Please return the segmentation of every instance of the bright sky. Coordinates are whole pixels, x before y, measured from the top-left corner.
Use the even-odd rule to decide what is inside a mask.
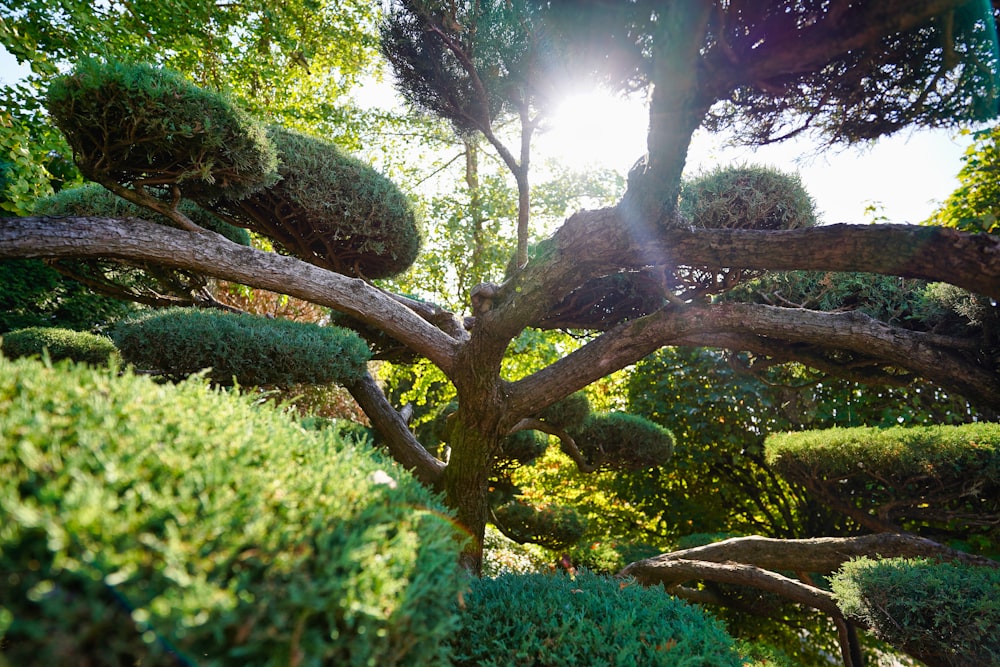
[[[807,190],[815,199],[823,222],[865,222],[872,217],[865,213],[866,206],[878,202],[881,206],[880,213],[893,222],[921,222],[958,186],[957,174],[962,165],[960,159],[970,142],[968,137],[956,137],[953,131],[921,131],[900,134],[865,148],[837,149],[817,155],[817,144],[806,141],[792,141],[760,148],[730,147],[727,138],[698,132],[688,155],[687,170],[689,174],[728,164],[758,163],[800,173]],[[643,104],[594,94],[585,95],[566,101],[553,120],[554,129],[539,139],[538,150],[553,153],[574,164],[585,164],[600,155],[601,164],[626,172],[644,152],[647,118]]]
[[[921,222],[957,187],[957,174],[961,166],[960,159],[970,140],[966,137],[956,138],[952,131],[922,131],[901,134],[866,148],[842,149],[817,155],[816,145],[799,140],[757,149],[727,147],[726,139],[703,133],[697,134],[688,157],[687,168],[690,174],[722,164],[760,163],[800,173],[807,190],[816,199],[822,222],[866,222],[871,216],[864,211],[871,203],[880,205],[879,213],[892,222]],[[586,94],[566,101],[553,123],[554,129],[538,137],[534,152],[536,158],[553,157],[577,166],[592,164],[609,167],[625,174],[643,153],[647,121],[643,105],[603,95]],[[26,74],[28,68],[18,66],[15,59],[0,47],[0,81],[11,82]]]

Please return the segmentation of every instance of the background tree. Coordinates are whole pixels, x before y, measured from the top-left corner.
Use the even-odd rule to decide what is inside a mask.
[[[989,406],[1000,396],[997,375],[989,356],[969,353],[987,344],[972,331],[965,337],[910,330],[854,311],[835,313],[719,299],[709,289],[691,293],[677,287],[693,270],[707,274],[783,269],[872,272],[940,280],[996,298],[1000,293],[1000,269],[994,260],[998,240],[936,229],[838,226],[775,231],[767,220],[744,220],[739,229],[693,228],[678,214],[680,181],[691,132],[716,118],[754,121],[758,140],[777,138],[775,119],[791,118],[800,108],[833,139],[866,139],[912,124],[959,123],[994,113],[980,102],[994,100],[995,30],[990,13],[969,14],[965,2],[883,3],[876,8],[845,3],[665,4],[631,3],[616,10],[597,3],[586,12],[552,13],[546,28],[557,44],[571,45],[599,27],[617,39],[630,39],[634,58],[628,68],[604,71],[621,84],[651,84],[649,153],[630,175],[627,191],[618,207],[578,212],[539,246],[529,263],[518,260],[503,285],[477,290],[473,320],[390,294],[377,287],[291,258],[243,247],[191,226],[173,229],[136,220],[23,218],[2,223],[1,256],[105,256],[148,260],[298,296],[336,309],[380,330],[435,364],[453,382],[459,403],[450,430],[451,457],[446,464],[425,450],[368,375],[348,385],[395,456],[426,482],[439,487],[475,539],[465,558],[470,568],[478,570],[492,472],[509,434],[558,400],[668,344],[722,346],[791,361],[802,348],[805,362],[814,362],[817,348],[827,350],[824,371],[836,371],[838,352],[870,361],[870,380],[893,377],[900,367]],[[555,324],[598,333],[569,355],[520,379],[506,378],[501,368],[510,343],[523,331]],[[663,274],[659,298],[616,309],[619,294],[595,291],[592,280],[608,278],[613,282]],[[444,25],[451,8],[405,4],[391,18],[458,34],[464,25]],[[526,48],[531,29],[504,40],[504,49]],[[891,122],[871,123],[866,100],[885,110]],[[848,90],[837,87],[846,80],[877,85]],[[478,65],[462,63],[462,81],[470,80]],[[586,30],[567,29],[573,17],[587,19]],[[497,26],[476,22],[476,33],[489,33]],[[185,178],[170,183],[184,195]],[[887,245],[897,251],[890,259],[882,252]]]

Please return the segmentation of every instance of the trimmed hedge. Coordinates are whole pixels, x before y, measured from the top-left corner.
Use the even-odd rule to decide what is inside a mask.
[[[111,340],[106,337],[89,333],[60,328],[32,327],[4,334],[0,340],[0,349],[6,357],[13,359],[24,357],[42,356],[47,350],[49,358],[53,361],[68,359],[78,362],[100,365],[106,365],[117,356],[117,351]]]
[[[365,372],[370,353],[362,340],[353,332],[344,329],[247,314],[235,314],[216,311],[173,308],[144,315],[118,323],[112,332],[112,338],[126,361],[144,370],[153,370],[171,378],[180,379],[209,368],[209,375],[214,382],[225,385],[236,382],[244,386],[287,386],[295,384],[323,384],[348,382],[358,378]]]
[[[369,165],[343,152],[332,143],[278,127],[271,127],[267,133],[279,151],[281,180],[246,197],[227,197],[212,205],[229,219],[273,240],[285,251],[308,262],[339,273],[373,279],[395,276],[405,271],[416,260],[420,240],[412,205],[396,185]]]
[[[0,656],[12,664],[177,665],[337,665],[364,666],[448,664],[446,638],[456,631],[458,620],[454,604],[468,580],[457,563],[461,541],[444,506],[405,471],[369,448],[344,444],[332,431],[307,432],[278,411],[253,406],[250,400],[195,382],[162,385],[147,378],[95,368],[0,359],[0,573]]]
[[[516,498],[492,509],[498,528],[508,537],[518,543],[535,543],[554,550],[564,549],[581,539],[586,529],[587,521],[576,509],[570,506],[551,503],[535,505]]]
[[[578,448],[590,464],[612,470],[636,471],[654,467],[667,462],[672,457],[674,444],[670,431],[642,417],[625,413],[591,414],[580,428],[571,431]]]
[[[831,586],[845,615],[869,625],[878,637],[931,665],[947,665],[957,667],[974,667],[1000,664],[1000,569],[977,567],[919,559],[896,558],[877,560],[863,558],[847,562],[831,580]]]
[[[277,180],[277,151],[266,135],[265,129],[223,95],[198,88],[177,73],[148,65],[84,60],[71,73],[54,79],[47,90],[46,107],[74,150],[74,158],[85,177],[96,182],[113,182],[125,186],[143,185],[163,187],[178,186],[186,198],[202,201],[225,196],[238,199]]]
[[[742,664],[731,639],[719,622],[693,606],[666,594],[661,586],[644,588],[627,579],[605,578],[581,570],[574,578],[564,574],[506,574],[493,579],[484,578],[473,582],[471,592],[464,597],[463,630],[449,638],[454,651],[453,664],[459,667],[506,667],[510,665],[532,665],[536,667],[577,667],[583,665],[616,665],[622,667],[728,667]]]
[[[716,168],[682,183],[678,208],[685,222],[699,228],[714,229],[750,229],[769,230],[794,229],[814,226],[817,221],[814,201],[805,189],[799,176],[761,165],[742,165]]]
[[[837,498],[866,512],[876,512],[883,506],[887,506],[882,515],[890,522],[914,521],[908,529],[926,527],[960,539],[974,536],[979,548],[988,550],[1000,534],[995,525],[1000,518],[1000,423],[973,423],[955,426],[936,426],[832,429],[770,435],[765,442],[767,462],[785,477],[803,484],[823,497]]]

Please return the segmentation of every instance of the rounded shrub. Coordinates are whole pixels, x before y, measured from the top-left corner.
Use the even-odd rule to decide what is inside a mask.
[[[505,438],[502,445],[501,459],[522,465],[531,463],[543,454],[548,446],[548,436],[532,430],[524,430],[516,432]]]
[[[98,365],[106,365],[118,354],[114,343],[106,337],[90,333],[58,328],[32,327],[4,334],[0,343],[0,349],[6,357],[13,359],[24,357],[36,357],[47,353],[50,359],[54,361],[69,359],[73,361]]]
[[[685,222],[698,228],[724,229],[787,230],[814,226],[816,222],[815,203],[805,189],[798,175],[759,165],[718,167],[682,183],[679,204],[679,210]]]
[[[518,543],[536,543],[554,550],[563,549],[578,541],[585,533],[587,522],[574,507],[552,503],[536,505],[517,499],[513,499],[493,509],[498,526],[506,536]]]
[[[591,465],[613,470],[637,471],[658,466],[668,461],[673,453],[674,441],[670,431],[644,418],[632,414],[614,412],[591,415],[579,429],[571,432],[580,451]]]
[[[302,383],[314,384],[343,383],[358,379],[365,371],[370,355],[363,341],[354,333],[344,329],[247,314],[235,314],[217,311],[174,308],[147,314],[118,323],[111,335],[125,360],[143,370],[152,370],[171,378],[180,379],[208,368],[213,382],[226,385],[236,382],[244,386],[286,386]]]
[[[551,405],[539,412],[538,417],[563,429],[571,429],[584,423],[590,414],[591,407],[587,395],[583,392],[576,392]]]
[[[880,559],[860,558],[844,564],[831,580],[831,586],[838,599],[838,604],[847,617],[860,620],[871,628],[876,635],[890,644],[929,664],[968,667],[1000,664],[1000,576],[1000,569],[939,562],[927,559]]]
[[[536,667],[576,667],[582,665],[609,665],[655,667],[705,666],[724,667],[742,664],[731,639],[719,622],[693,606],[666,594],[661,587],[644,588],[627,579],[605,578],[581,570],[574,578],[564,574],[509,574],[473,581],[471,592],[463,598],[462,631],[450,637],[454,652],[453,664],[459,667],[505,667],[509,665],[532,665]]]
[[[419,249],[420,239],[412,206],[395,184],[370,166],[344,153],[332,143],[273,126],[268,133],[278,149],[280,181],[245,198],[230,197],[215,206],[229,219],[273,240],[286,252],[311,263],[339,273],[373,279],[393,276],[403,272],[414,262]]]
[[[0,360],[0,653],[12,664],[63,665],[68,664],[170,666],[440,665],[448,662],[446,639],[458,626],[455,604],[468,582],[457,561],[461,540],[441,502],[404,470],[367,447],[344,443],[332,430],[305,431],[284,414],[199,382],[159,385],[148,378],[89,367]]]
[[[263,128],[223,95],[198,88],[177,73],[147,65],[84,60],[70,73],[54,79],[47,90],[46,107],[73,149],[76,162],[84,176],[96,182],[157,188],[179,187],[185,197],[195,200],[212,200],[222,196],[238,198],[273,182],[277,176],[276,153]]]
[[[847,507],[856,508],[859,517],[872,516],[913,531],[943,539],[966,539],[966,548],[995,554],[1000,534],[1000,424],[979,422],[960,425],[913,426],[886,428],[839,428],[769,435],[764,444],[767,463],[787,479],[802,484],[820,496],[837,500]]]

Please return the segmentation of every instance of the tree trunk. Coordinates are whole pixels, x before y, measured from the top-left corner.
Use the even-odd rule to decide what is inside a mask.
[[[502,436],[494,429],[481,429],[483,423],[468,413],[480,413],[482,410],[466,410],[461,407],[449,429],[450,459],[444,473],[445,502],[456,511],[456,518],[461,528],[467,533],[469,540],[460,557],[462,565],[474,576],[481,575],[485,529],[489,516],[488,495],[490,474],[492,470],[495,454],[499,449]]]

